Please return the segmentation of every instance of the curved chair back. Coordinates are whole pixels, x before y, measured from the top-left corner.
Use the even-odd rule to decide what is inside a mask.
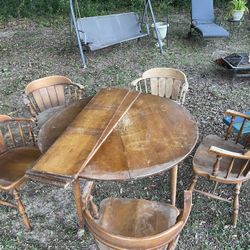
[[[149,93],[172,99],[180,103],[180,104],[184,104],[186,94],[188,90],[188,82],[185,74],[181,71],[177,69],[169,68],[153,68],[144,72],[141,79],[136,80],[131,83],[132,86],[135,86],[136,90],[142,92]]]
[[[176,223],[165,231],[159,233],[155,235],[148,236],[142,237],[127,237],[120,235],[113,234],[108,232],[95,221],[88,209],[84,210],[86,221],[91,232],[99,244],[100,249],[139,249],[143,250],[150,249],[166,249],[166,245],[170,250],[170,246],[174,249],[178,236],[186,223],[189,216],[191,210],[192,200],[192,193],[189,191],[185,191],[184,200],[184,208],[182,212],[178,217]],[[122,220],[126,220],[126,218],[119,218]],[[136,211],[131,211],[132,213]]]
[[[191,10],[192,21],[195,21],[199,23],[213,23],[215,18],[214,17],[214,11],[213,0],[201,0],[203,1],[197,0],[192,0],[191,2],[191,6],[192,12]]]
[[[20,118],[12,118],[6,115],[0,115],[0,123],[1,127],[0,134],[0,153],[4,152],[7,148],[19,147],[20,146],[35,145],[35,141],[32,128],[31,123],[34,122],[32,119]]]
[[[33,81],[26,86],[25,90],[25,94],[27,95],[29,103],[29,107],[32,114],[35,115],[45,110],[53,107],[60,106],[66,104],[66,95],[71,99],[79,99],[81,87],[78,85],[73,83],[69,78],[62,76],[49,76],[47,77],[41,78]]]

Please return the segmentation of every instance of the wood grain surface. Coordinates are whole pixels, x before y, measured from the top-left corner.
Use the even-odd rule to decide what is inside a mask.
[[[123,180],[142,177],[158,173],[174,167],[190,153],[196,143],[198,136],[198,131],[196,123],[188,111],[184,108],[173,101],[153,95],[145,94],[141,94],[129,110],[120,121],[79,176],[83,178],[107,180]],[[107,89],[102,89],[82,110],[77,116],[68,126],[63,133],[39,160],[28,174],[32,176],[31,174],[44,176],[49,175],[72,177],[77,173],[93,148],[126,94],[127,89],[120,89],[111,88]],[[138,94],[134,91],[134,95]],[[121,113],[125,110],[120,110]]]

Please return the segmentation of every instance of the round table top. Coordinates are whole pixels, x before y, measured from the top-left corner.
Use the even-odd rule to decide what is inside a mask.
[[[120,121],[93,157],[87,166],[81,172],[79,177],[90,179],[105,180],[122,180],[138,178],[152,175],[170,169],[187,157],[194,147],[198,138],[198,129],[196,123],[190,113],[184,107],[169,99],[164,98],[148,94],[141,94],[129,110]],[[50,118],[49,123],[43,125],[40,134],[46,135],[46,129],[53,127],[53,122],[57,130],[57,135],[65,129],[63,133],[40,159],[32,170],[37,173],[62,176],[74,176],[79,170],[104,129],[121,100],[127,90],[121,89],[103,89],[89,102],[73,120],[68,120],[68,116],[72,116],[72,107],[67,107],[61,112],[54,117]],[[60,132],[60,120],[69,121],[67,128],[62,122],[63,129]],[[53,133],[53,128],[49,133]]]

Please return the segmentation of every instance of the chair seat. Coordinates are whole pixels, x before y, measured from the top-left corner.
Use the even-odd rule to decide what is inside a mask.
[[[176,219],[179,214],[179,210],[175,207],[169,204],[158,202],[139,199],[130,199],[114,198],[110,198],[102,201],[100,207],[100,218],[96,222],[103,228],[108,232],[115,235],[119,235],[125,237],[135,237],[135,238],[155,235],[165,231],[170,227],[176,223]]]
[[[199,30],[204,38],[210,38],[223,37],[227,37],[229,36],[229,32],[222,27],[214,23],[197,23],[199,24],[195,25],[195,29]]]
[[[12,186],[22,181],[23,178],[27,169],[30,169],[33,165],[34,161],[36,161],[41,154],[37,147],[18,147],[16,148],[10,149],[6,151],[0,155],[0,188],[5,189],[7,189]]]
[[[226,140],[215,135],[209,135],[204,138],[202,142],[198,148],[193,159],[193,169],[195,173],[199,175],[208,177],[212,175],[213,167],[216,160],[216,154],[208,151],[211,146],[215,146],[223,149],[238,153],[244,153],[245,151],[242,145]],[[220,181],[224,183],[228,183],[231,181],[243,181],[249,178],[249,173],[247,176],[238,178],[237,177],[239,170],[246,161],[242,160],[235,160],[234,166],[226,181],[225,177],[228,167],[232,158],[227,157],[223,157],[220,163],[220,168],[218,174],[216,178]]]

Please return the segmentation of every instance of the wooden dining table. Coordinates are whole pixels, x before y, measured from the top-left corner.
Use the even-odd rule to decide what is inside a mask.
[[[196,144],[198,137],[198,129],[195,121],[187,109],[172,100],[153,95],[140,93],[118,88],[106,88],[99,91],[91,100],[83,101],[74,107],[70,106],[52,117],[42,127],[39,134],[38,142],[42,148],[45,143],[46,145],[43,149],[44,153],[27,173],[29,178],[52,184],[72,185],[80,227],[83,227],[83,220],[80,179],[93,180],[130,180],[150,176],[170,169],[171,185],[171,203],[175,205],[178,164],[188,156]]]

